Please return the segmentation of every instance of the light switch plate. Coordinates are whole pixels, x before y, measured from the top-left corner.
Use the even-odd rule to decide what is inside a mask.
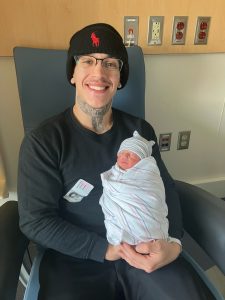
[[[207,44],[208,38],[209,29],[211,17],[198,17],[197,19],[196,30],[194,44],[197,45]]]
[[[139,22],[139,17],[137,16],[125,16],[124,19],[124,42],[125,46],[133,46],[138,44],[138,40]]]
[[[164,17],[162,16],[152,16],[149,18],[148,35],[148,45],[161,45],[162,43],[163,31]]]
[[[186,34],[188,18],[187,16],[175,16],[174,19],[173,26],[172,43],[173,44],[180,45],[184,45],[185,43]]]

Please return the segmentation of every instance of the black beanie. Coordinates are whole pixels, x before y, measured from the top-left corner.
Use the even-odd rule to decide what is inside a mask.
[[[123,60],[123,66],[120,72],[120,81],[121,85],[120,89],[124,87],[128,79],[129,71],[128,56],[127,51],[123,43],[123,39],[120,35],[111,25],[103,23],[97,23],[88,26],[75,33],[72,37],[70,41],[70,46],[68,50],[67,65],[67,78],[70,84],[73,76],[75,65],[76,63],[73,56],[76,56],[94,53],[104,53],[116,58]]]

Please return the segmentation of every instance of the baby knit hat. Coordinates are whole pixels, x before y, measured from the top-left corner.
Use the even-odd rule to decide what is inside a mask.
[[[87,26],[77,32],[71,37],[70,44],[68,51],[67,60],[67,78],[69,82],[73,76],[74,70],[76,63],[73,56],[86,55],[96,53],[103,53],[107,54],[111,57],[117,58],[123,60],[123,66],[120,72],[120,79],[121,87],[117,88],[120,89],[124,87],[128,79],[129,71],[128,56],[127,51],[123,43],[123,39],[122,38],[115,28],[108,24],[104,23],[95,23]]]
[[[119,154],[119,152],[126,150],[131,151],[138,155],[141,159],[151,156],[152,152],[152,146],[156,143],[153,141],[149,141],[144,138],[136,131],[134,131],[133,136],[133,137],[125,139],[121,144],[117,154]]]

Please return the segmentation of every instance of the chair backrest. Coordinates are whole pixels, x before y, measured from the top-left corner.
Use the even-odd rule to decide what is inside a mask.
[[[67,50],[61,50],[43,49],[20,47],[14,47],[14,57],[21,107],[24,129],[27,132],[38,125],[42,121],[52,116],[57,114],[74,103],[75,89],[68,82],[66,76],[66,68]],[[113,100],[113,107],[117,108],[139,117],[144,118],[145,112],[145,69],[143,53],[141,48],[137,46],[127,48],[129,60],[130,70],[129,79],[127,85],[121,90],[117,91],[116,95]]]

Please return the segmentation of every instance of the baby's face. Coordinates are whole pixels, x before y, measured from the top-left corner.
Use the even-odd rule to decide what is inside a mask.
[[[139,156],[136,154],[132,152],[127,150],[124,150],[120,152],[119,153],[117,156],[117,163],[120,168],[124,170],[130,169],[132,167],[141,160]]]

